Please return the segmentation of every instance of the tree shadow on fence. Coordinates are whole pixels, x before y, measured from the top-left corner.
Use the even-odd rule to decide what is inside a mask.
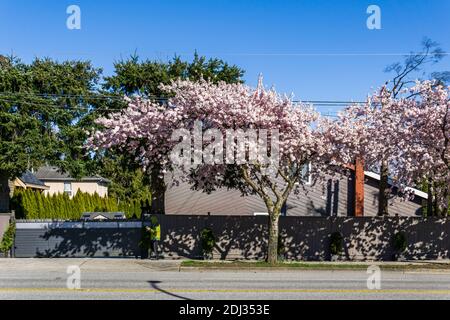
[[[395,234],[401,231],[406,234],[407,244],[404,254],[405,258],[410,260],[437,259],[450,259],[450,219],[444,218],[392,217],[291,217],[280,217],[280,231],[286,251],[285,258],[295,260],[326,260],[330,259],[329,240],[331,233],[338,231],[343,235],[345,258],[352,260],[391,260],[395,252],[392,241]],[[225,216],[161,215],[160,219],[162,239],[161,248],[166,257],[202,258],[202,249],[200,243],[200,233],[205,228],[211,228],[216,239],[214,259],[262,259],[266,257],[268,216]],[[19,230],[16,237],[17,251],[24,256],[35,249],[35,257],[139,257],[140,228],[52,228],[39,230]]]
[[[280,217],[280,232],[286,251],[285,258],[292,260],[330,260],[329,242],[330,236],[333,232],[340,232],[344,239],[344,257],[348,260],[392,260],[395,250],[393,246],[393,237],[397,232],[402,231],[407,235],[407,247],[404,253],[405,258],[409,260],[432,259],[450,259],[450,239],[448,233],[450,229],[450,220],[436,218],[396,217]],[[202,229],[206,227],[210,228],[216,237],[215,258],[222,259],[262,259],[266,258],[267,236],[267,217],[209,216],[165,216],[162,223],[165,227],[164,249],[167,255],[194,258],[201,257],[201,250],[199,236]]]
[[[98,228],[88,229],[79,229],[56,228],[46,230],[40,238],[48,241],[48,249],[39,250],[35,253],[39,257],[137,257],[141,254],[138,245],[140,237],[140,229],[135,228],[111,229],[102,229]]]
[[[214,258],[225,259],[241,258],[248,259],[259,259],[264,257],[266,233],[266,217],[215,216],[162,216],[160,221],[164,236],[163,243],[164,251],[167,256],[176,257],[198,258],[202,256],[202,249],[200,243],[200,233],[205,228],[210,228],[216,239],[216,244],[214,250]]]

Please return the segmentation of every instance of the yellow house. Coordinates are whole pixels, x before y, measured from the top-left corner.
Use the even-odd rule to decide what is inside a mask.
[[[17,188],[27,189],[31,189],[36,191],[43,192],[49,189],[43,182],[38,179],[29,171],[24,172],[21,176],[14,179],[10,180],[5,172],[0,172],[0,213],[6,213],[10,212],[10,198],[13,194],[14,190]]]
[[[49,187],[42,181],[38,179],[37,179],[35,175],[29,171],[27,171],[12,181],[13,188],[33,189],[34,190],[43,192],[41,191],[49,190]]]
[[[49,189],[44,190],[44,194],[49,195],[60,193],[67,193],[71,198],[79,191],[91,194],[97,193],[100,197],[106,197],[108,194],[108,185],[111,181],[98,175],[94,176],[84,177],[80,179],[73,178],[67,173],[62,173],[57,167],[45,166],[39,168],[34,174],[34,176],[45,184]]]

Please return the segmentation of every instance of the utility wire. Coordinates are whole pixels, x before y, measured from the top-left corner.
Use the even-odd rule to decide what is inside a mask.
[[[66,110],[81,111],[124,111],[126,108],[99,108],[84,106],[68,106],[57,104],[52,102],[47,104],[28,101],[22,101],[18,102],[15,100],[8,99],[6,98],[0,97],[0,102],[4,102],[13,104],[16,103],[24,104],[32,106],[43,107],[52,107]],[[334,112],[329,112],[325,113],[322,113],[322,115],[327,116],[333,116],[331,117],[338,115]],[[323,107],[328,107],[331,105],[316,105],[314,106]],[[339,106],[341,107],[345,105]]]
[[[111,99],[116,100],[123,101],[123,97],[119,95],[111,94],[97,94],[93,95],[85,94],[87,95],[71,94],[59,94],[37,93],[31,93],[9,92],[0,92],[0,96],[17,95],[21,96],[36,97],[42,97],[47,98],[51,97],[56,98],[69,98],[92,99]],[[308,103],[331,104],[345,104],[366,103],[363,101],[356,101],[334,100],[294,100],[291,102],[298,103]],[[152,95],[149,95],[144,98],[151,98],[157,100],[167,100],[169,97],[164,97]]]
[[[102,94],[93,96],[87,95],[63,94],[46,94],[3,92],[0,95],[0,102],[3,102],[12,104],[16,103],[39,107],[51,107],[58,108],[70,111],[70,110],[77,111],[124,111],[124,108],[104,108],[100,107],[96,108],[91,106],[71,106],[58,104],[57,101],[45,99],[49,97],[56,98],[69,98],[90,99],[94,98],[101,99],[111,99],[119,101],[123,101],[123,98],[111,95],[104,95]],[[312,104],[317,107],[337,107],[341,108],[353,104],[363,102],[344,101],[322,100],[294,100],[293,103],[297,104],[301,103]],[[41,98],[41,101],[37,102],[29,101],[18,101],[12,97],[14,95],[19,96],[19,98],[25,97],[32,98]],[[321,113],[324,116],[331,117],[335,117],[338,115],[334,112]],[[168,99],[154,96],[154,100],[165,101]]]

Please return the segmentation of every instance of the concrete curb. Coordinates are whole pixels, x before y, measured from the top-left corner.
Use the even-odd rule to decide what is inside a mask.
[[[310,272],[308,271],[315,272],[319,271],[338,272],[361,271],[366,272],[366,268],[347,268],[349,269],[341,268],[328,268],[330,269],[324,268],[317,269],[309,268],[244,268],[224,268],[202,267],[184,267],[180,266],[178,272],[193,272],[197,271],[202,272],[237,272],[235,271],[244,272],[248,272],[252,273],[263,272],[265,273],[270,272]],[[429,273],[450,274],[450,269],[435,269],[429,268],[431,269],[382,269],[382,271],[406,273],[431,274]]]
[[[353,264],[348,262],[344,264],[330,263],[326,262],[322,264],[318,264],[316,268],[310,264],[306,266],[290,266],[282,267],[284,266],[271,267],[265,266],[257,267],[251,266],[247,267],[243,266],[227,266],[225,262],[223,266],[183,266],[181,262],[179,267],[179,271],[236,271],[263,272],[289,271],[291,272],[306,271],[350,271],[367,270],[368,267],[374,265],[379,267],[384,271],[390,271],[414,273],[428,273],[432,272],[441,273],[450,273],[450,264],[441,262],[436,263],[408,262],[391,263],[387,264],[378,262],[357,263]],[[444,264],[444,267],[440,267],[439,264]]]

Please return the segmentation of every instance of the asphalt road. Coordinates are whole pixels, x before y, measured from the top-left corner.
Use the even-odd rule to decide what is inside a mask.
[[[130,299],[215,299],[219,300],[234,299],[360,299],[374,300],[393,299],[450,299],[450,272],[437,271],[403,272],[381,271],[381,289],[368,289],[367,284],[368,275],[365,270],[343,271],[308,270],[286,271],[219,271],[179,270],[179,261],[150,261],[118,259],[0,259],[0,299]],[[67,284],[69,275],[67,271],[68,266],[80,267],[80,289],[68,289]],[[75,286],[77,281],[69,281],[69,285]]]

